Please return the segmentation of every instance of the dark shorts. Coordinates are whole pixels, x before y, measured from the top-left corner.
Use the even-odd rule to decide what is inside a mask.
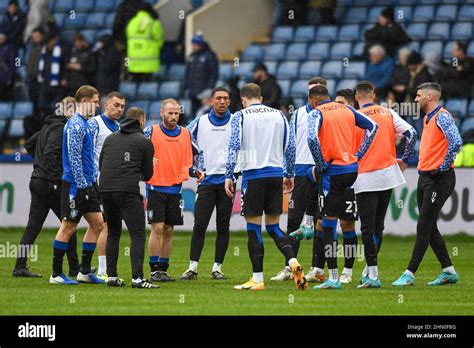
[[[86,194],[86,190],[78,190],[74,198],[70,199],[70,194],[71,184],[66,181],[62,181],[61,200],[61,219],[63,219],[77,224],[85,213],[92,213],[101,212],[99,194],[97,186],[94,184],[92,188]]]
[[[183,215],[183,209],[184,205],[181,193],[175,194],[166,193],[150,190],[148,190],[147,207],[147,216],[149,224],[156,223],[164,223],[167,225],[175,226],[184,224]]]
[[[264,213],[268,215],[278,215],[282,214],[283,196],[283,178],[261,178],[242,181],[242,190],[241,215],[246,216],[262,216]]]
[[[336,217],[342,220],[351,221],[357,220],[357,207],[354,190],[353,190],[352,186],[357,177],[357,173],[349,173],[345,174],[328,176],[324,175],[319,183],[319,208],[321,217]]]

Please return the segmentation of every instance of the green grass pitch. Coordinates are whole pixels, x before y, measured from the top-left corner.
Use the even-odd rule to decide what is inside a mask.
[[[125,254],[129,241],[128,231],[124,231],[122,235],[119,263],[119,275],[126,280],[127,286],[122,288],[111,288],[101,285],[55,286],[48,283],[52,259],[52,242],[55,230],[43,230],[38,238],[38,261],[29,263],[30,270],[44,274],[42,279],[13,278],[11,274],[15,259],[3,258],[0,263],[0,315],[474,315],[474,238],[466,235],[446,236],[447,245],[461,280],[458,284],[433,288],[425,286],[425,283],[435,278],[440,270],[433,252],[429,249],[417,274],[414,287],[400,289],[391,287],[391,282],[395,280],[406,267],[414,242],[414,237],[402,237],[385,235],[379,260],[382,289],[357,289],[356,287],[364,262],[356,260],[354,268],[354,282],[339,291],[315,291],[310,288],[303,292],[295,289],[293,282],[273,282],[269,279],[282,268],[282,257],[272,240],[264,235],[265,251],[264,268],[266,291],[255,292],[234,290],[233,286],[248,280],[251,272],[245,233],[232,233],[223,271],[229,278],[225,281],[214,281],[209,278],[213,261],[215,233],[208,233],[199,268],[199,279],[195,281],[179,281],[162,284],[160,289],[152,290],[130,288],[130,260]],[[174,244],[169,273],[176,278],[187,269],[191,233],[187,232],[176,232],[174,239]],[[0,229],[0,244],[18,243],[22,229]],[[312,241],[303,241],[298,258],[305,269],[309,268]],[[149,276],[148,256],[146,255],[144,268],[145,276]],[[343,258],[337,260],[341,270],[343,264]],[[97,265],[97,258],[94,254],[93,265]],[[84,231],[79,231],[79,242]]]

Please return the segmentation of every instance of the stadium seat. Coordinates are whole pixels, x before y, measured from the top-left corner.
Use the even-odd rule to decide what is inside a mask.
[[[449,23],[433,23],[429,28],[428,32],[427,39],[432,40],[438,40],[436,39],[444,40],[448,40],[449,38],[450,27]]]
[[[180,90],[180,82],[176,81],[168,81],[163,83],[162,83],[160,87],[160,92],[159,94],[161,99],[168,98],[179,98]]]
[[[357,61],[350,61],[347,67],[344,68],[344,78],[352,78],[363,79],[365,75],[366,64],[365,62]]]
[[[397,2],[401,5],[413,5],[418,3],[418,0],[398,0]]]
[[[112,29],[115,17],[115,13],[113,13],[108,15],[107,14],[105,21],[105,27]]]
[[[420,48],[420,42],[418,41],[412,41],[407,45],[403,46],[403,48],[407,48],[411,50],[413,52],[419,52]]]
[[[353,47],[352,51],[352,55],[353,57],[362,56],[364,52],[364,42],[357,42]]]
[[[407,27],[407,32],[412,39],[415,40],[426,39],[427,25],[426,23],[413,23]]]
[[[185,68],[186,68],[184,64],[171,64],[173,65],[169,66],[167,74],[168,80],[183,80],[184,78],[185,72]]]
[[[264,61],[265,66],[266,65],[268,73],[274,75],[277,73],[277,68],[278,62],[276,61]]]
[[[468,112],[468,114],[469,116],[474,117],[474,99],[472,100],[471,101],[469,105]]]
[[[6,120],[2,119],[0,119],[0,139],[2,139],[4,132],[6,128],[6,122],[7,124]]]
[[[313,41],[315,36],[315,30],[314,26],[300,26],[296,29],[293,41],[298,42],[302,42]]]
[[[467,99],[466,99],[452,98],[454,99],[449,99],[445,104],[446,109],[454,116],[461,118],[464,118],[467,114],[467,109],[468,103]]]
[[[227,81],[233,74],[233,64],[231,63],[220,63],[219,66],[219,78],[225,81]]]
[[[433,20],[435,14],[434,11],[434,6],[428,5],[420,5],[415,8],[415,9],[412,21],[425,22],[429,22]]]
[[[93,0],[78,0],[80,1],[76,1],[76,3],[75,10],[83,12],[88,12],[93,10],[94,9],[95,1]],[[100,3],[101,0],[99,0]],[[59,0],[61,1],[63,0]]]
[[[348,42],[343,42],[345,43],[336,43],[332,45],[330,56],[330,59],[338,59],[349,58],[351,55],[351,50],[352,44]]]
[[[474,41],[471,40],[470,44],[468,46],[467,51],[467,55],[471,57],[474,56]]]
[[[8,135],[8,136],[12,138],[16,138],[23,137],[25,133],[24,132],[23,120],[21,119],[13,119],[10,124]]]
[[[337,33],[338,27],[334,25],[322,25],[317,29],[316,40],[317,42],[322,41],[335,41],[337,38]]]
[[[367,22],[373,23],[377,22],[381,12],[384,8],[383,6],[376,6],[371,8],[369,13],[368,18],[365,18]]]
[[[190,99],[183,99],[179,101],[180,103],[182,112],[187,116],[191,116],[192,104]]]
[[[321,61],[306,61],[301,64],[299,74],[299,78],[302,79],[309,79],[315,76],[317,76],[321,74]]]
[[[137,98],[144,99],[156,99],[158,98],[158,94],[159,86],[158,82],[141,82],[138,87],[137,96]]]
[[[451,39],[454,40],[469,40],[472,36],[473,34],[472,29],[473,23],[460,22],[454,24],[451,31]]]
[[[247,61],[259,61],[263,59],[264,54],[264,50],[263,46],[259,45],[248,45],[244,50],[242,54],[242,60]]]
[[[457,14],[457,5],[440,5],[437,10],[436,13],[435,17],[436,21],[452,21],[456,20]]]
[[[322,70],[322,75],[326,78],[339,78],[342,76],[342,72],[343,66],[341,61],[328,61],[323,65]]]
[[[13,104],[9,102],[0,102],[0,119],[8,119],[12,117],[13,109]]]
[[[48,9],[50,12],[51,14],[54,10],[55,4],[55,0],[49,0],[48,3]],[[8,1],[6,0],[1,0],[0,3],[0,8],[6,8]],[[3,7],[4,6],[6,7]]]
[[[346,18],[346,23],[361,23],[366,21],[368,13],[367,12],[367,8],[365,7],[350,7],[348,11],[345,18]]]
[[[336,84],[336,80],[332,79],[327,79],[327,87],[329,94],[331,97],[335,97],[336,89],[335,90]]]
[[[354,89],[358,81],[357,79],[341,79],[337,84],[336,91],[343,89]]]
[[[106,35],[112,35],[112,30],[110,29],[102,29],[97,32],[96,36],[98,39],[103,36]]]
[[[85,38],[88,43],[93,45],[95,42],[97,31],[93,29],[87,29],[85,30],[81,30],[81,33]]]
[[[458,21],[474,21],[474,5],[470,4],[465,4],[460,8],[458,16]]]
[[[394,10],[395,21],[401,23],[406,23],[411,21],[412,19],[412,7],[410,6],[396,6]]]
[[[69,15],[66,16],[64,22],[64,28],[69,29],[79,29],[83,27],[87,16],[87,14],[83,13],[76,13],[73,17]]]
[[[470,117],[466,119],[462,122],[461,131],[460,129],[461,134],[465,134],[464,133],[469,130],[474,129],[474,117]]]
[[[443,45],[444,44],[440,41],[428,41],[424,42],[421,48],[420,52],[424,58],[426,54],[428,52],[433,52],[439,55],[440,56],[442,55]]]
[[[62,28],[64,24],[64,22],[66,15],[65,13],[54,13],[53,17],[54,15],[55,22],[58,27],[58,28]]]
[[[298,73],[299,63],[294,61],[285,61],[287,62],[283,62],[278,66],[277,73],[277,79],[295,79],[298,77]]]
[[[119,90],[127,99],[131,99],[131,100],[135,99],[137,92],[137,87],[136,83],[132,82],[126,82],[124,81],[120,83]]]
[[[114,10],[116,3],[115,5],[115,0],[97,0],[95,6],[95,11],[100,12],[98,11],[103,11],[105,12]]]
[[[306,51],[307,53],[307,44],[305,43],[294,43],[290,45],[289,45],[286,52],[286,59],[289,60],[303,60],[307,58]]]
[[[307,80],[297,80],[292,84],[290,94],[291,97],[296,98],[300,97],[301,98],[306,98],[308,94]]]
[[[240,62],[235,68],[235,75],[237,75],[241,77],[241,79],[243,79],[247,80],[252,78],[252,71],[255,64],[254,62]]]
[[[418,0],[418,3],[424,5],[435,5],[439,3],[441,1],[439,0]]]
[[[277,27],[273,30],[272,41],[275,42],[285,42],[292,41],[293,37],[293,27],[287,26],[281,26]]]
[[[76,9],[75,8],[75,0],[59,0],[55,2],[54,12],[65,12]]]
[[[13,117],[17,119],[20,119],[34,115],[33,114],[33,103],[28,101],[23,101],[25,102],[17,102],[14,104],[13,111]]]
[[[146,115],[150,114],[149,113],[149,109],[150,101],[146,100],[138,100],[130,103],[130,107],[137,107],[143,109]]]
[[[154,101],[150,103],[148,118],[153,119],[161,119],[160,112],[161,106],[161,102],[159,101]]]
[[[279,43],[273,43],[275,44],[270,44],[266,47],[264,55],[265,60],[281,60],[285,58],[285,44]]]
[[[104,13],[92,13],[87,16],[85,24],[87,28],[102,28],[104,25],[106,14]]]
[[[307,56],[308,61],[309,60],[315,60],[328,59],[330,50],[329,47],[329,43],[319,42],[315,43],[313,43],[309,48]]]
[[[356,41],[360,40],[360,32],[361,32],[358,24],[351,24],[347,25],[344,25],[340,27],[338,37],[338,41]]]
[[[289,96],[290,92],[291,81],[289,80],[280,79],[279,78],[278,83],[281,89],[282,95],[286,97]]]
[[[452,56],[452,49],[455,42],[456,41],[450,41],[445,44],[443,51],[443,58],[446,59],[450,59]]]

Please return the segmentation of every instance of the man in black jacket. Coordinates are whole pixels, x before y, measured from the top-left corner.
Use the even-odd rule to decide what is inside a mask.
[[[131,243],[131,249],[130,254],[132,270],[132,288],[159,288],[143,278],[143,268],[145,244],[145,215],[143,199],[140,193],[139,182],[149,180],[153,175],[153,161],[154,149],[152,143],[142,135],[146,117],[144,111],[139,108],[133,107],[128,110],[124,121],[121,125],[119,132],[111,134],[105,140],[99,160],[99,167],[101,175],[99,185],[100,192],[103,199],[103,206],[108,226],[108,237],[106,247],[107,271],[108,276],[107,285],[116,287],[125,285],[117,273],[118,252],[123,218],[130,233]]]
[[[61,103],[58,112],[46,118],[45,124],[40,131],[34,134],[25,144],[25,148],[34,158],[34,169],[32,173],[29,186],[31,195],[30,213],[25,231],[20,241],[20,250],[22,251],[17,259],[13,273],[14,277],[41,277],[41,275],[30,272],[26,265],[28,256],[35,240],[41,230],[50,208],[60,220],[61,184],[61,178],[63,173],[62,160],[62,152],[63,130],[67,120],[74,112],[75,100],[71,97],[65,97]],[[77,240],[75,233],[69,241],[67,252],[70,270],[68,275],[76,276],[79,270],[79,264],[76,249]]]
[[[282,95],[280,87],[274,75],[269,74],[266,65],[262,63],[257,63],[253,70],[253,82],[260,86],[263,99],[262,103],[267,106],[278,109],[280,109],[280,100]]]

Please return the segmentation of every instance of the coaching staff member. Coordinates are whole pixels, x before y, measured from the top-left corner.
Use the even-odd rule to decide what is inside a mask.
[[[103,199],[103,206],[109,229],[106,248],[107,272],[108,276],[107,285],[112,286],[124,286],[123,281],[118,278],[117,269],[120,236],[122,227],[122,219],[124,220],[130,233],[131,245],[132,288],[159,288],[143,278],[143,269],[145,241],[145,215],[143,198],[140,194],[139,181],[149,181],[153,175],[153,159],[154,149],[152,144],[143,134],[146,116],[143,110],[139,108],[133,107],[127,111],[125,120],[120,126],[120,131],[108,136],[104,142],[99,161],[99,167],[101,174],[99,189]]]
[[[20,241],[20,249],[22,253],[17,259],[13,273],[14,277],[29,277],[36,278],[41,276],[30,271],[27,267],[27,250],[32,247],[34,242],[42,228],[50,210],[60,219],[61,187],[61,178],[63,173],[62,160],[62,146],[64,125],[75,110],[75,98],[66,96],[60,103],[56,113],[47,117],[41,130],[26,141],[25,148],[34,158],[33,169],[29,185],[31,196],[30,210],[26,229]],[[77,240],[75,232],[68,243],[67,254],[70,268],[69,275],[76,276],[79,271],[79,264],[76,250]]]

